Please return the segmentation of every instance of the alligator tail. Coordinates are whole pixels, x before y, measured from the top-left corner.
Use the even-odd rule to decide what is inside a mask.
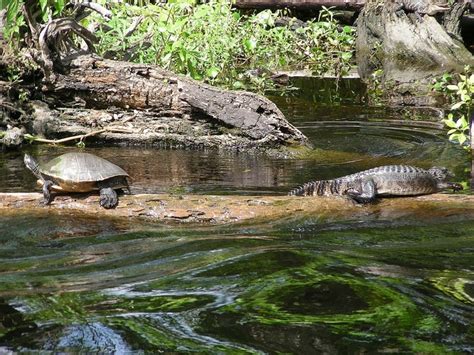
[[[318,181],[311,181],[313,182],[308,182],[290,191],[288,195],[293,196],[304,196],[313,195],[316,185],[320,182]]]
[[[341,187],[342,182],[339,178],[335,180],[330,180],[312,181],[304,184],[290,191],[288,195],[295,196],[313,196],[334,195],[340,195],[342,190]]]

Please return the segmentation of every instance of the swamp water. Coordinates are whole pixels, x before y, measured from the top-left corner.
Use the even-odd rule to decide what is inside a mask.
[[[134,352],[265,353],[283,352],[302,353],[417,352],[421,353],[474,352],[474,220],[460,211],[445,218],[395,216],[381,211],[341,221],[316,216],[268,222],[261,221],[222,226],[141,222],[119,219],[84,218],[62,213],[53,214],[46,211],[33,215],[0,214],[0,352],[37,350],[129,353]],[[285,113],[313,142],[316,149],[304,159],[286,160],[214,152],[91,147],[86,150],[114,161],[132,174],[134,193],[155,193],[284,194],[292,187],[308,180],[335,177],[379,165],[403,163],[421,166],[445,165],[456,173],[457,181],[467,181],[468,157],[460,148],[448,142],[436,125],[423,122],[402,122],[399,116],[354,105],[330,107],[302,98],[274,98]],[[0,191],[38,191],[33,177],[24,167],[20,153],[1,153],[0,158]],[[46,160],[73,148],[28,147],[27,152]]]

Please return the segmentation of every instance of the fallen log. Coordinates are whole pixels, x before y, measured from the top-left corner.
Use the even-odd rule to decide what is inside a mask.
[[[218,224],[251,221],[273,221],[309,217],[319,221],[376,220],[424,220],[439,221],[445,219],[465,219],[474,218],[474,195],[437,194],[416,197],[390,198],[382,199],[376,203],[367,205],[359,205],[341,197],[255,196],[178,195],[160,194],[122,195],[117,208],[109,210],[99,207],[98,195],[71,195],[57,196],[50,206],[40,205],[42,195],[38,193],[0,193],[0,213],[5,216],[18,214],[51,213],[106,217],[134,218],[155,221],[174,221]]]
[[[31,48],[21,50],[41,71],[35,73],[35,85],[28,94],[39,100],[24,105],[28,118],[23,118],[31,141],[61,142],[87,138],[109,144],[158,146],[192,148],[214,148],[234,150],[258,150],[285,156],[292,154],[292,148],[310,145],[306,137],[285,119],[283,114],[274,103],[262,96],[249,92],[223,90],[162,69],[157,66],[107,60],[93,54],[97,37],[79,23],[86,14],[82,5],[74,11],[72,17],[58,17],[41,24],[35,14],[40,10],[37,1],[27,1],[22,8],[24,17],[30,31],[25,36],[25,41]],[[95,4],[86,5],[107,19],[113,14],[102,6]],[[141,19],[137,18],[134,25],[127,30],[126,37],[134,31]],[[0,85],[0,95],[7,96],[9,86]],[[41,87],[41,96],[36,92]],[[30,123],[30,112],[33,119]]]
[[[48,105],[39,101],[31,103],[34,120],[32,126],[36,134],[47,139],[55,139],[78,135],[84,135],[107,127],[112,128],[111,123],[117,124],[130,130],[129,135],[109,130],[100,137],[102,143],[162,146],[164,142],[177,147],[204,147],[238,149],[246,149],[254,147],[263,149],[307,145],[307,138],[297,129],[286,120],[283,114],[274,103],[262,96],[245,91],[229,91],[210,86],[159,68],[155,66],[108,60],[92,55],[71,56],[64,64],[68,69],[67,74],[56,73],[55,80],[43,86],[43,95],[48,98]]]

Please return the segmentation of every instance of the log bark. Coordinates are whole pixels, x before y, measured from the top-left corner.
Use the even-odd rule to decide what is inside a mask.
[[[469,4],[454,4],[449,13],[432,15],[419,14],[408,11],[397,11],[393,0],[369,0],[359,16],[357,23],[357,39],[356,44],[358,71],[362,79],[368,80],[373,72],[379,69],[383,70],[382,82],[387,86],[393,86],[394,96],[389,99],[395,104],[431,105],[436,103],[429,95],[429,85],[432,79],[450,71],[461,72],[466,64],[474,65],[474,57],[464,46],[459,39],[459,19]],[[444,17],[443,25],[439,22]]]
[[[36,133],[47,138],[59,138],[74,134],[82,134],[108,126],[112,123],[125,126],[134,133],[129,135],[111,132],[104,136],[105,142],[110,143],[159,145],[168,144],[178,146],[221,147],[244,149],[252,147],[277,148],[284,146],[299,146],[307,144],[307,138],[297,129],[287,121],[278,107],[269,100],[259,95],[241,91],[228,91],[210,86],[164,70],[155,66],[108,60],[92,55],[81,55],[72,57],[66,62],[67,72],[62,74],[57,73],[55,80],[43,87],[43,94],[47,99],[49,105],[39,102],[34,103],[32,108],[35,118],[33,125]]]
[[[428,221],[438,221],[446,218],[474,218],[474,196],[470,195],[437,194],[417,197],[391,198],[381,199],[377,204],[359,205],[341,197],[255,196],[176,195],[162,194],[130,195],[120,196],[118,208],[111,210],[107,210],[99,206],[98,195],[57,196],[50,206],[44,206],[39,203],[42,197],[40,193],[0,193],[0,212],[4,215],[48,213],[56,213],[76,215],[92,215],[107,218],[132,218],[156,221],[176,221],[220,224],[250,221],[280,221],[298,218],[309,218],[325,221],[378,219],[399,220],[405,222],[410,219]]]

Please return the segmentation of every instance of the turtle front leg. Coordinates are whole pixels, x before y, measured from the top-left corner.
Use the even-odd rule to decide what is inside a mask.
[[[115,190],[109,187],[108,188],[104,188],[100,189],[100,206],[101,206],[107,209],[115,208],[118,204],[118,198],[117,194]]]
[[[42,188],[44,199],[42,203],[45,205],[49,205],[52,202],[53,198],[51,192],[51,188],[53,185],[54,184],[53,181],[49,180],[45,180],[44,179]]]

